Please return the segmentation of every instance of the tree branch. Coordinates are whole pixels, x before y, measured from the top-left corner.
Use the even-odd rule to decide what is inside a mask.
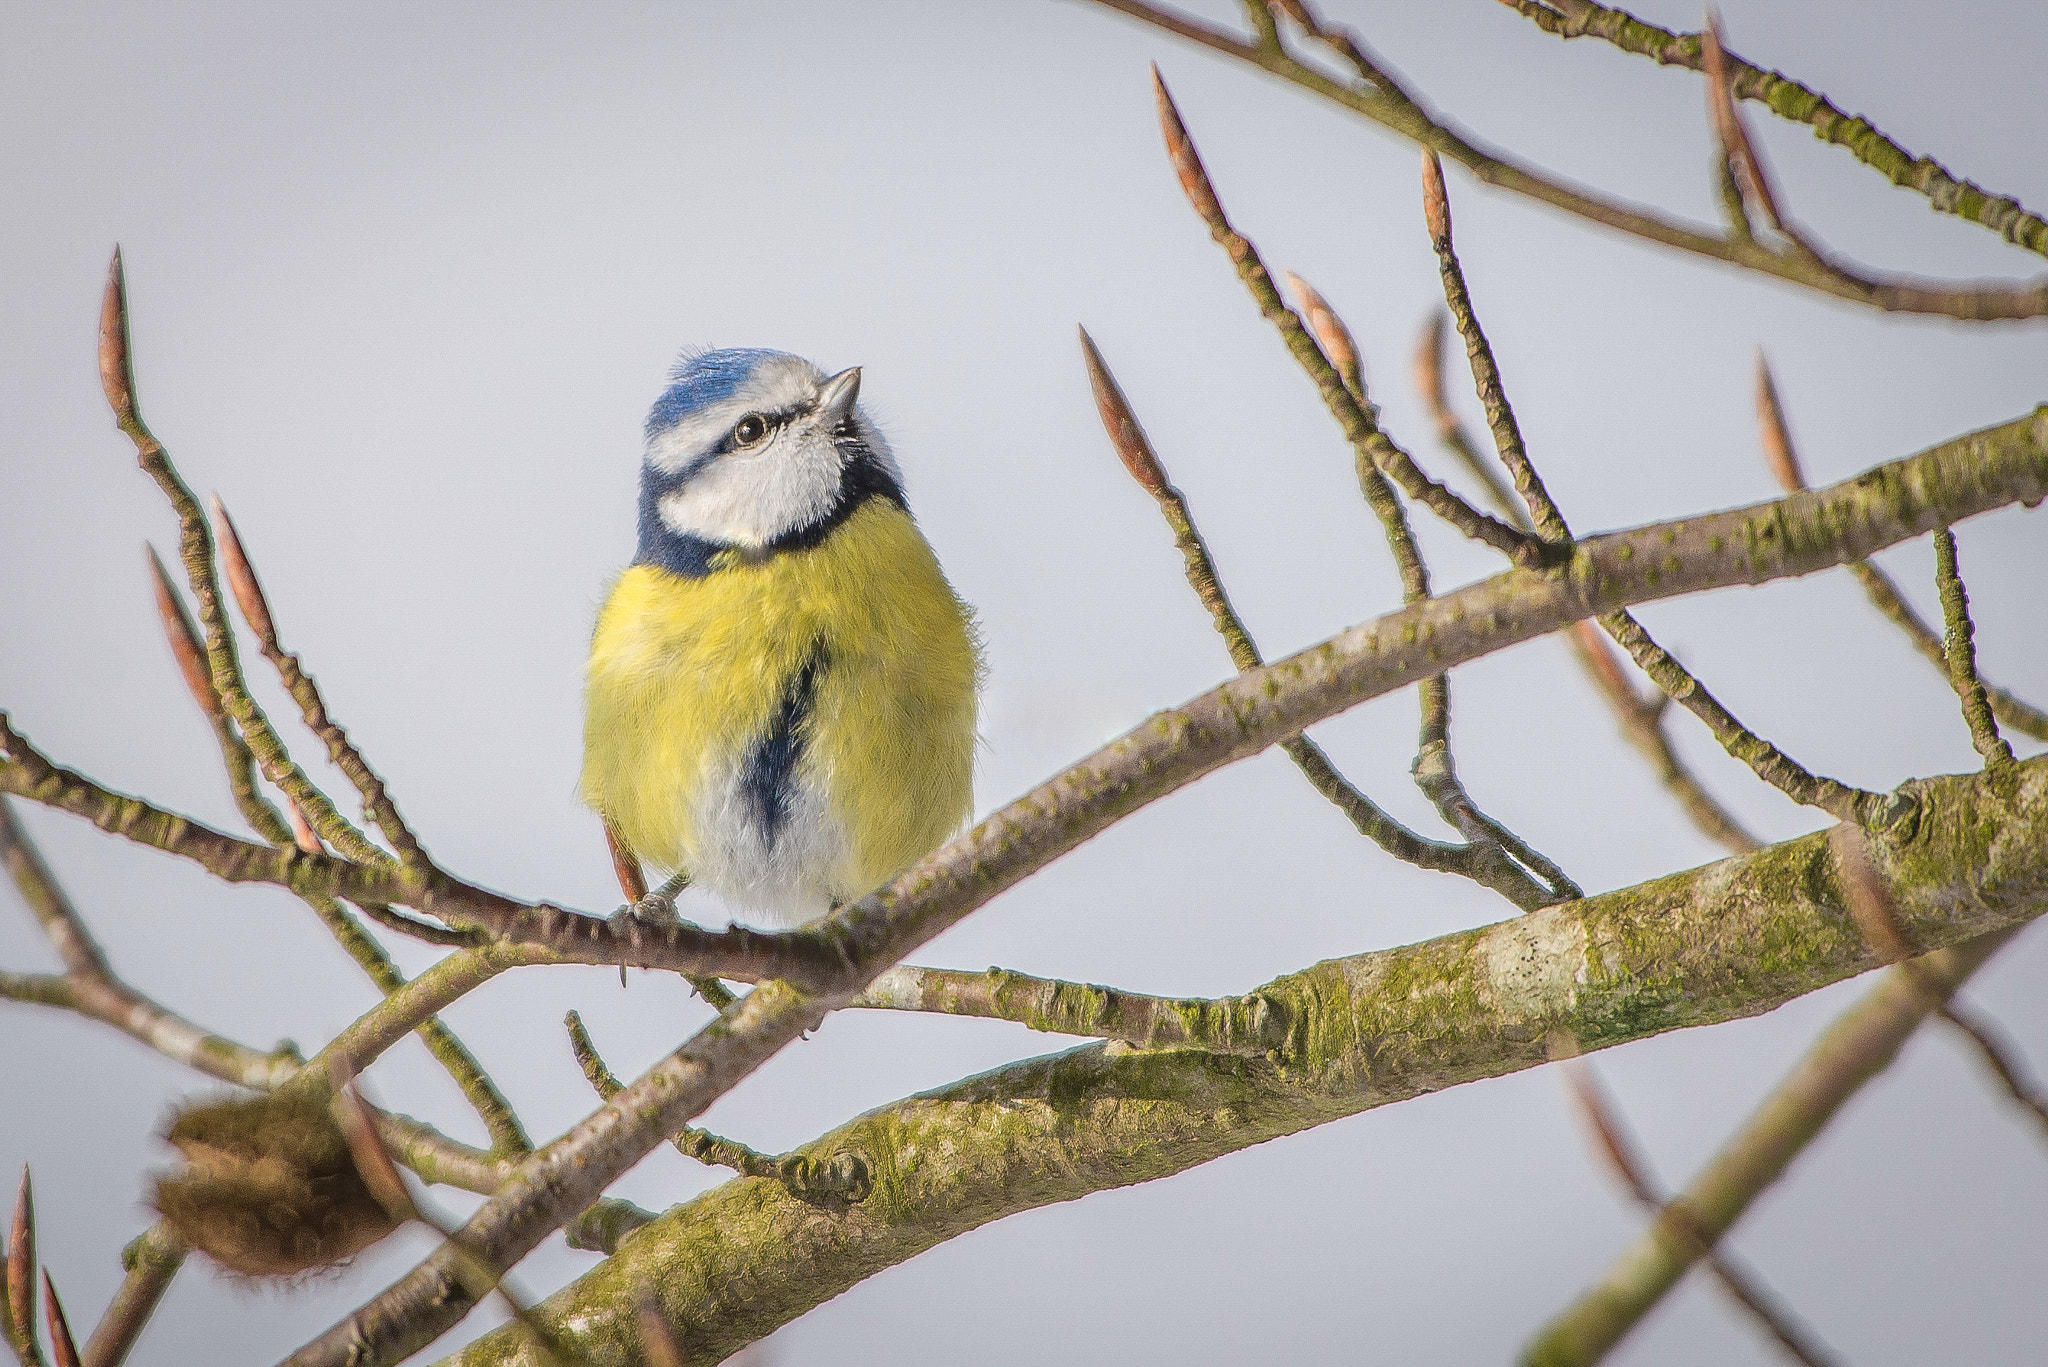
[[[1741,857],[1416,945],[1326,962],[1258,989],[1286,1038],[1272,1059],[1177,1048],[1146,1050],[1111,1042],[1026,1061],[873,1111],[798,1151],[861,1154],[876,1175],[875,1195],[849,1211],[819,1211],[762,1184],[728,1184],[672,1210],[624,1244],[612,1260],[536,1307],[536,1314],[594,1361],[633,1362],[634,1310],[616,1288],[645,1281],[690,1361],[717,1361],[876,1272],[970,1229],[1015,1212],[1172,1174],[1287,1133],[1450,1086],[1543,1064],[1547,1030],[1569,1028],[1591,1049],[1754,1014],[1879,963],[1851,920],[1824,832]],[[2048,912],[2048,759],[2031,760],[2010,799],[1981,774],[1907,784],[1918,818],[1910,835],[1874,840],[1911,933],[1923,944],[1958,944]],[[516,1345],[500,1332],[462,1349],[452,1360],[473,1367],[521,1362]],[[1762,946],[1768,955],[1731,957],[1727,946]],[[900,975],[884,975],[874,990],[893,993]]]
[[[1935,210],[1984,226],[2024,249],[2048,256],[2048,223],[2012,198],[1995,194],[1955,176],[1931,157],[1913,155],[1861,116],[1849,116],[1818,92],[1778,72],[1757,67],[1730,53],[1724,54],[1733,97],[1761,102],[1783,119],[1809,125],[1818,139],[1846,150],[1898,186],[1920,193]],[[1677,34],[1645,22],[1622,10],[1582,0],[1501,0],[1551,34],[1566,39],[1595,36],[1624,51],[1697,72],[1704,69],[1702,33]]]
[[[1888,311],[1937,314],[1969,320],[2015,319],[2048,316],[2048,278],[2027,282],[1947,282],[1859,272],[1832,260],[1797,252],[1779,252],[1742,235],[1718,235],[1547,175],[1482,142],[1435,115],[1391,78],[1383,64],[1352,62],[1361,75],[1358,84],[1340,80],[1297,58],[1280,43],[1261,44],[1142,0],[1094,0],[1092,2],[1258,68],[1343,107],[1464,167],[1483,183],[1528,197],[1574,216],[1675,249],[1731,264],[1843,299]],[[1348,55],[1341,31],[1323,27],[1340,58]]]

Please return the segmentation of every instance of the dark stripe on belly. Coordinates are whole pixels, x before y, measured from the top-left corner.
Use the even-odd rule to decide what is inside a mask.
[[[795,795],[796,769],[803,750],[817,681],[827,662],[822,643],[814,646],[805,660],[786,685],[778,709],[765,733],[751,752],[740,784],[765,846],[772,848],[782,828],[787,824]]]

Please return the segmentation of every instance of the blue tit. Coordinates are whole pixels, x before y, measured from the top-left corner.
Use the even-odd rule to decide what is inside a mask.
[[[799,925],[871,890],[955,834],[969,814],[982,662],[975,624],[909,512],[899,467],[886,441],[858,404],[859,368],[828,376],[803,358],[771,350],[731,349],[684,355],[648,416],[641,470],[637,554],[613,585],[597,619],[587,671],[582,799],[603,818],[617,851],[714,892],[743,920]]]

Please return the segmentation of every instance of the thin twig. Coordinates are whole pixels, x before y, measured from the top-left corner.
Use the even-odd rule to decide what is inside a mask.
[[[1710,794],[1677,752],[1665,724],[1669,699],[1654,689],[1645,696],[1630,681],[1610,644],[1593,623],[1581,621],[1563,635],[1568,647],[1616,716],[1623,736],[1650,764],[1662,784],[1701,832],[1735,854],[1760,848],[1761,843]],[[1448,400],[1443,379],[1443,356],[1446,345],[1445,313],[1434,313],[1428,323],[1414,355],[1412,371],[1415,385],[1430,411],[1440,442],[1476,477],[1496,513],[1529,529],[1528,513],[1495,464],[1484,459]]]
[[[1674,1201],[1688,1211],[1701,1238],[1717,1243],[1862,1086],[1887,1069],[1908,1037],[1934,1009],[1922,980],[1895,967],[1855,1006],[1839,1017]],[[1661,1221],[1642,1234],[1585,1293],[1537,1334],[1520,1357],[1524,1367],[1584,1367],[1600,1361],[1653,1309],[1699,1257],[1697,1242],[1677,1236]],[[1947,995],[2018,931],[2009,927],[1927,956],[1925,978]]]
[[[84,1347],[84,1367],[121,1367],[182,1265],[188,1251],[165,1222],[160,1221],[123,1248],[122,1258],[127,1274]]]
[[[1099,985],[1068,982],[994,968],[982,972],[900,965],[883,972],[865,992],[848,1003],[851,1008],[911,1011],[1011,1021],[1050,1033],[1121,1040],[1141,1048],[1186,1048],[1251,1057],[1263,1057],[1286,1046],[1290,1028],[1286,1010],[1276,999],[1259,992],[1223,998],[1162,998]]]
[[[2028,318],[2048,315],[2048,276],[2022,284],[1949,282],[1873,274],[1814,253],[1776,251],[1743,235],[1714,233],[1547,176],[1431,114],[1422,99],[1404,90],[1382,63],[1364,64],[1350,60],[1347,32],[1312,18],[1303,26],[1360,73],[1357,82],[1334,77],[1315,64],[1298,59],[1281,44],[1262,44],[1143,0],[1093,0],[1097,4],[1262,69],[1461,164],[1483,183],[1524,195],[1585,220],[1696,255],[1715,259],[1837,297],[1889,311],[1938,314],[1969,320]],[[1297,14],[1308,14],[1305,5],[1289,5]]]
[[[309,730],[325,744],[329,758],[357,788],[365,809],[405,865],[431,867],[431,861],[398,810],[383,779],[375,773],[344,730],[330,715],[316,682],[304,671],[300,658],[282,646],[269,605],[237,529],[217,494],[210,499],[212,527],[225,576],[264,657],[271,663],[285,689],[301,709],[302,719]]]
[[[743,1177],[778,1181],[805,1198],[857,1202],[866,1198],[871,1188],[871,1179],[866,1162],[853,1154],[840,1154],[823,1164],[800,1154],[773,1155],[761,1153],[742,1143],[686,1124],[671,1137],[672,1145],[682,1154],[704,1164],[729,1168]],[[571,1010],[563,1019],[574,1054],[588,1082],[602,1101],[609,1101],[625,1087],[601,1058],[577,1011]]]
[[[206,660],[206,646],[154,546],[147,549],[156,606],[166,637],[187,689],[214,732],[236,807],[262,838],[273,844],[282,844],[292,833],[278,810],[256,784],[256,760],[223,705]],[[295,803],[290,808],[293,821],[305,821]]]
[[[1575,1057],[1563,1064],[1562,1074],[1601,1151],[1615,1175],[1641,1207],[1674,1236],[1691,1244],[1724,1290],[1764,1328],[1792,1358],[1811,1367],[1836,1361],[1832,1353],[1814,1340],[1810,1332],[1755,1275],[1736,1263],[1731,1254],[1718,1250],[1681,1203],[1668,1200],[1654,1182],[1635,1136],[1628,1130],[1600,1080],[1584,1060]]]
[[[1446,303],[1464,341],[1477,395],[1483,405],[1501,464],[1508,470],[1536,531],[1548,541],[1567,543],[1573,538],[1562,511],[1549,494],[1529,457],[1489,343],[1480,325],[1453,242],[1452,217],[1440,164],[1435,152],[1425,149],[1422,155],[1422,177],[1425,217],[1431,242],[1438,259]]]
[[[1447,313],[1432,312],[1412,359],[1413,384],[1430,412],[1439,442],[1479,484],[1494,514],[1512,521],[1528,516],[1496,463],[1483,458],[1448,402],[1443,375]]]
[[[135,395],[122,256],[118,247],[111,258],[100,318],[99,362],[104,392],[120,430],[132,440],[142,470],[151,475],[170,502],[180,525],[179,553],[198,609],[214,691],[264,776],[300,805],[324,838],[348,858],[375,865],[388,862],[390,857],[347,821],[291,757],[287,747],[249,691],[232,632],[221,605],[213,542],[198,502],[140,415]],[[230,778],[234,783],[235,763],[230,762]]]
[[[1975,746],[1989,772],[2009,769],[2015,762],[2012,749],[1999,733],[1983,684],[1976,672],[1973,624],[1969,612],[1967,591],[1959,570],[1955,539],[1950,527],[1941,527],[1932,534],[1936,558],[1936,581],[1946,625],[1945,651],[1949,675]]]
[[[1858,822],[1872,817],[1886,801],[1882,796],[1808,771],[1768,741],[1742,724],[1672,654],[1656,643],[1625,608],[1599,617],[1599,624],[1667,696],[1702,720],[1727,753],[1746,764],[1758,777],[1798,803],[1816,807],[1843,821]]]
[[[1259,668],[1266,662],[1223,588],[1212,558],[1181,492],[1171,483],[1153,447],[1091,337],[1082,328],[1080,339],[1098,412],[1118,456],[1135,481],[1155,499],[1182,555],[1186,577],[1210,615],[1234,664],[1241,671]],[[1422,868],[1461,875],[1494,890],[1526,912],[1570,894],[1539,884],[1490,837],[1464,846],[1429,840],[1394,819],[1338,771],[1325,752],[1305,735],[1284,738],[1278,743],[1315,789],[1339,808],[1359,832],[1395,858]],[[1427,581],[1402,518],[1398,534],[1414,557],[1422,596],[1427,596]],[[1435,712],[1447,715],[1447,697],[1440,688],[1431,691],[1439,696]],[[1322,312],[1340,330],[1341,326],[1325,305]],[[1378,471],[1367,468],[1371,478],[1379,480]]]
[[[1947,679],[1950,675],[1950,660],[1942,637],[1921,618],[1883,569],[1867,559],[1846,564],[1875,608],[1903,632],[1915,649]],[[1789,493],[1803,490],[1808,486],[1768,361],[1760,348],[1757,356],[1755,396],[1760,435],[1766,463],[1780,487]],[[1986,692],[1993,716],[2006,726],[2039,741],[2048,741],[2048,715],[2007,690],[1983,680],[1980,673],[1978,680]]]
[[[1448,675],[1437,675],[1418,684],[1419,719],[1417,752],[1410,774],[1443,820],[1461,835],[1475,865],[1493,879],[1506,870],[1532,873],[1545,889],[1540,905],[1581,895],[1577,886],[1558,865],[1477,806],[1457,774],[1450,742],[1451,695]],[[1284,274],[1301,302],[1303,315],[1320,348],[1331,361],[1362,408],[1373,411],[1364,386],[1363,365],[1349,329],[1323,296],[1296,273],[1287,270]],[[1402,572],[1405,600],[1413,602],[1429,596],[1431,591],[1426,565],[1405,515],[1377,469],[1360,460],[1356,469],[1366,501],[1381,517],[1383,530]],[[1171,523],[1174,512],[1161,503]],[[1191,583],[1197,576],[1191,563],[1189,573]]]
[[[1745,216],[1750,212],[1760,214],[1766,226],[1803,244],[1782,214],[1767,168],[1749,134],[1744,120],[1734,104],[1718,15],[1710,7],[1702,34],[1702,61],[1710,118],[1724,163],[1732,174]]]
[[[1154,90],[1162,132],[1183,191],[1220,246],[1225,250],[1261,312],[1280,333],[1284,342],[1313,382],[1351,445],[1413,500],[1425,506],[1463,534],[1489,545],[1522,566],[1543,563],[1544,548],[1536,539],[1481,512],[1446,487],[1428,478],[1408,455],[1386,436],[1325,356],[1299,318],[1286,305],[1252,243],[1236,231],[1228,220],[1173,100],[1155,66],[1153,73]]]
[[[1780,73],[1756,67],[1732,53],[1723,52],[1728,86],[1736,98],[1762,102],[1781,118],[1810,126],[1819,140],[1841,147],[1897,185],[1923,195],[1933,209],[1982,225],[2024,249],[2048,256],[2048,221],[2026,210],[2016,199],[1992,193],[1955,176],[1932,158],[1907,151],[1860,116],[1849,116],[1816,91]],[[1581,0],[1547,4],[1534,0],[1501,0],[1552,34],[1567,39],[1594,35],[1631,54],[1650,57],[1658,63],[1700,71],[1704,64],[1704,34],[1677,34],[1642,21],[1625,11]]]
[[[1884,961],[1913,978],[1934,1010],[1973,1045],[1986,1065],[2010,1097],[2048,1133],[2048,1094],[2027,1076],[2016,1051],[1993,1022],[1963,1004],[1927,976],[1900,919],[1891,888],[1875,865],[1867,840],[1859,829],[1845,824],[1831,832],[1830,843],[1839,866],[1848,907],[1865,940]]]
[[[352,1080],[338,1086],[330,1103],[361,1177],[395,1224],[418,1222],[441,1236],[466,1293],[479,1300],[495,1292],[527,1336],[541,1367],[562,1367],[565,1356],[557,1336],[533,1317],[524,1299],[513,1291],[505,1274],[474,1255],[447,1219],[429,1208],[411,1193],[375,1125],[372,1109],[365,1103]]]

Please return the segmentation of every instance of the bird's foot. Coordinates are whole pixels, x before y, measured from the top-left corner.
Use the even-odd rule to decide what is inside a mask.
[[[668,930],[681,924],[674,896],[663,889],[649,892],[635,902],[621,906],[607,918],[614,929],[622,931],[635,924],[653,929]]]

